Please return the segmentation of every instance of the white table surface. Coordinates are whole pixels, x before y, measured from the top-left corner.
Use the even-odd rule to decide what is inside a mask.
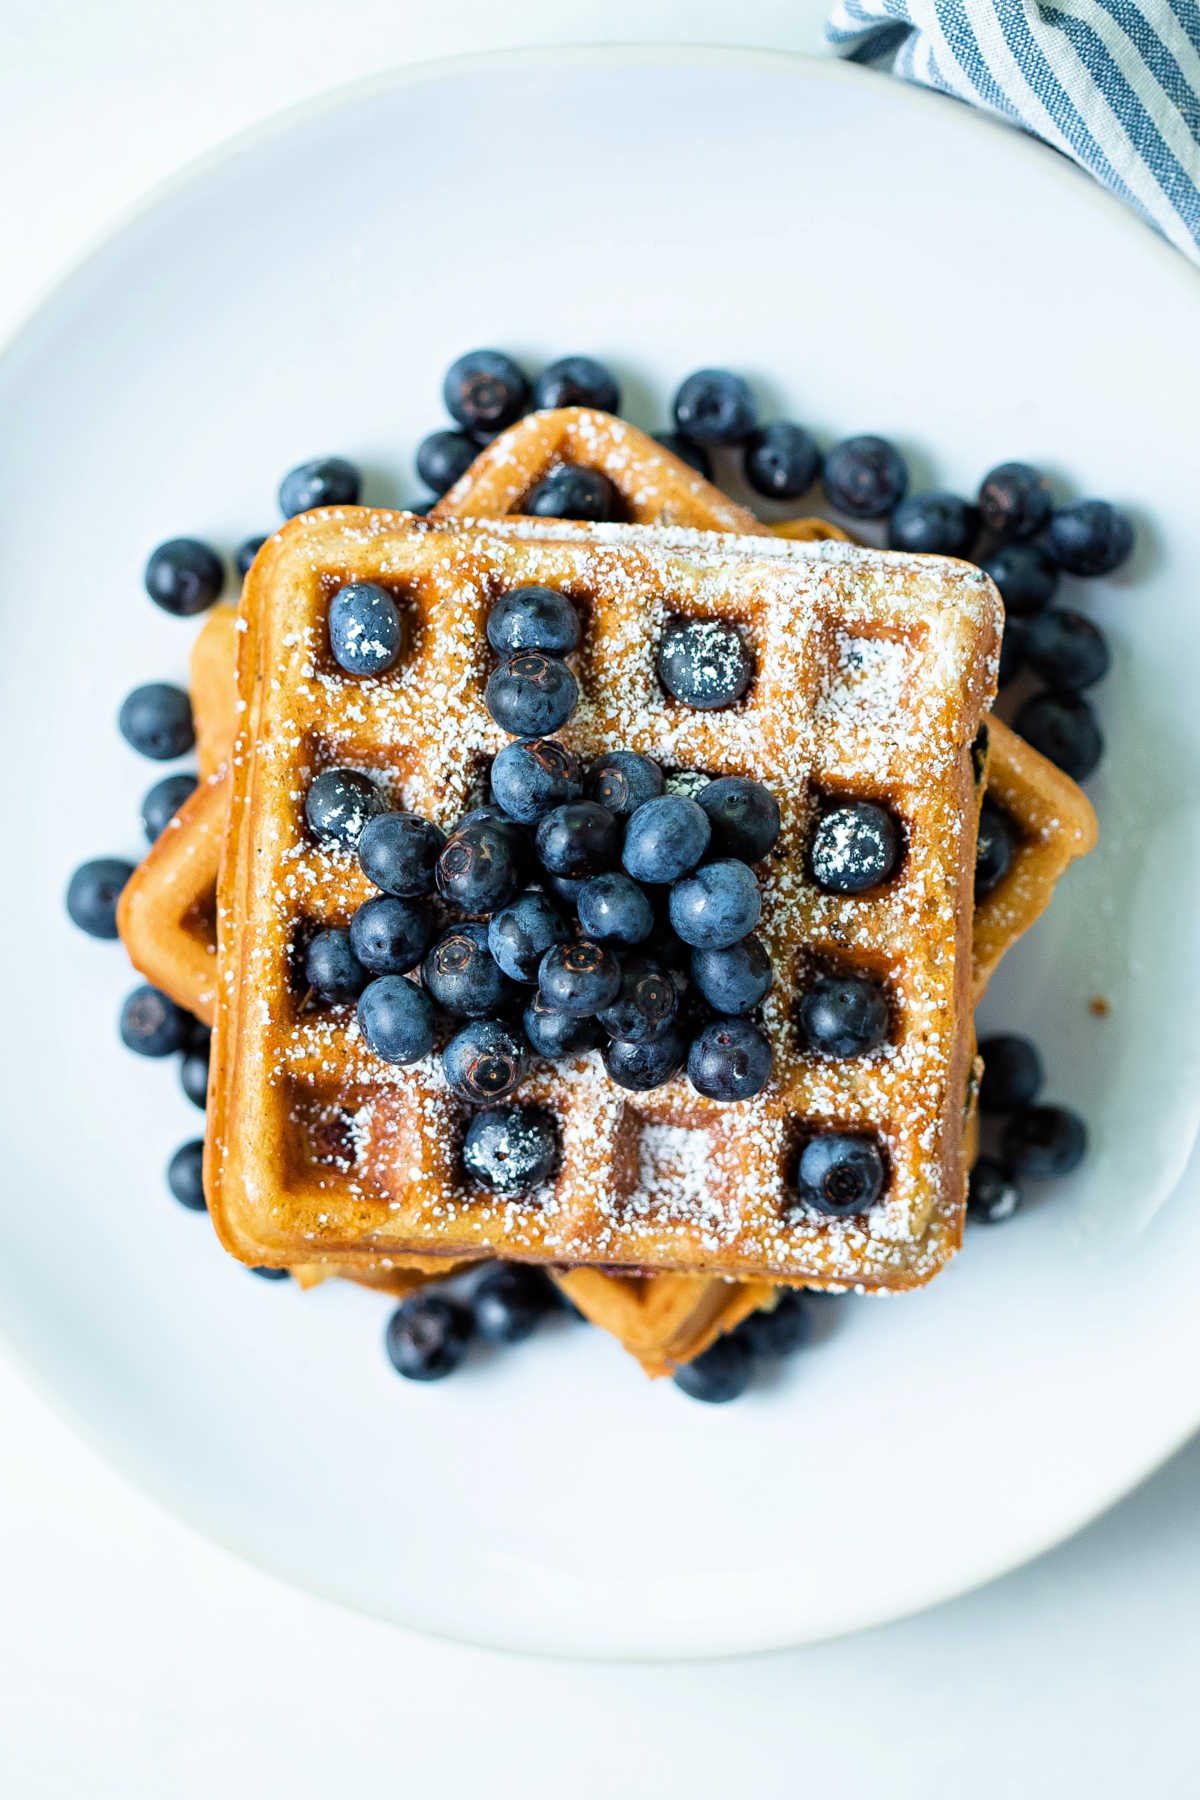
[[[210,1799],[214,1791],[363,1794],[369,1783],[418,1791],[627,1796],[723,1793],[914,1797],[1193,1795],[1200,1787],[1200,1753],[1194,1729],[1200,1599],[1200,1440],[1123,1505],[1059,1551],[988,1589],[888,1629],[794,1653],[719,1664],[628,1667],[536,1662],[458,1648],[354,1617],[281,1587],[190,1536],[125,1487],[64,1428],[19,1371],[0,1359],[0,1786],[17,1800],[66,1795]],[[0,264],[0,335],[18,321],[49,282],[154,182],[233,132],[328,85],[414,59],[523,43],[678,41],[819,50],[822,0],[613,0],[585,12],[556,0],[439,0],[437,7],[405,0],[215,0],[165,7],[147,0],[0,0],[0,167],[19,175],[5,184],[7,260]]]

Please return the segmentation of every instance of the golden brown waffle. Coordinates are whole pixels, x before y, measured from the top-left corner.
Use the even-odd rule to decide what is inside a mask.
[[[189,668],[198,768],[201,780],[214,776],[227,760],[234,736],[236,720],[236,689],[232,679],[237,635],[237,608],[229,604],[220,604],[211,611],[193,643]]]
[[[122,891],[117,914],[118,931],[136,970],[205,1023],[212,1025],[216,1014],[217,978],[216,935],[216,877],[229,809],[229,781],[223,768],[200,783],[165,828]]]

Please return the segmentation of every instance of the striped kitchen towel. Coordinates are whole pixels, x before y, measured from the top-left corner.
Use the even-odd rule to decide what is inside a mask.
[[[1173,244],[1200,262],[1200,0],[986,0],[837,0],[826,34],[840,54],[979,104],[1048,141],[1145,214]]]

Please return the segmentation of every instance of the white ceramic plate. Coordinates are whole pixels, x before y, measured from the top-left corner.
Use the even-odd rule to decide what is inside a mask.
[[[44,1383],[132,1478],[206,1533],[288,1579],[405,1623],[501,1646],[628,1655],[718,1652],[798,1642],[889,1618],[979,1583],[1059,1539],[1135,1482],[1200,1419],[1200,1217],[1189,1159],[1198,1120],[1197,739],[1195,422],[1200,413],[1198,288],[1186,265],[1059,158],[962,108],[844,68],[752,54],[547,55],[436,67],[336,96],[240,142],[173,185],[57,291],[13,347],[3,371],[3,801],[8,921],[2,1147],[8,1201],[0,1317]],[[1136,568],[1084,596],[1114,638],[1118,665],[1099,697],[1110,753],[1093,787],[1104,840],[994,984],[986,1022],[1030,1030],[1045,1048],[1052,1094],[1083,1109],[1096,1146],[1086,1170],[1004,1231],[972,1233],[966,1255],[925,1294],[892,1304],[842,1302],[827,1339],[735,1407],[708,1410],[651,1384],[599,1333],[564,1328],[428,1390],[394,1378],[379,1349],[387,1301],[338,1284],[311,1297],[246,1276],[164,1192],[163,1162],[199,1124],[174,1071],[119,1052],[112,1017],[130,978],[120,951],[70,932],[60,906],[68,870],[90,853],[138,853],[137,801],[156,774],[117,739],[114,709],[135,681],[182,676],[191,629],[156,612],[139,587],[147,547],[177,532],[233,543],[272,524],[276,478],[301,457],[343,451],[366,464],[368,500],[403,501],[416,441],[440,420],[440,374],[455,353],[482,342],[539,360],[583,348],[619,365],[636,418],[661,427],[674,384],[695,365],[720,362],[751,374],[769,411],[801,417],[828,440],[861,429],[894,434],[912,453],[918,479],[971,489],[990,462],[1018,454],[1133,508],[1142,528]]]

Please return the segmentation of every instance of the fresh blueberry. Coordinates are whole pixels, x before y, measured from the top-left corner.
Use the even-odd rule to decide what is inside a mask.
[[[801,426],[785,421],[775,421],[755,432],[746,443],[744,454],[744,471],[749,484],[759,493],[771,499],[783,500],[800,497],[812,486],[821,469],[821,453],[813,437]]]
[[[676,429],[687,441],[704,445],[728,445],[743,443],[755,429],[758,411],[751,391],[744,378],[723,370],[706,368],[695,372],[685,379],[675,394],[672,410]]]
[[[600,1024],[610,1037],[623,1042],[642,1043],[661,1037],[672,1025],[678,1008],[677,990],[669,975],[655,963],[641,956],[626,958],[622,966],[620,986],[615,999],[598,1014]]]
[[[537,857],[551,874],[574,879],[587,879],[603,871],[617,859],[621,844],[620,823],[607,808],[593,801],[575,801],[556,808],[541,819],[537,827],[535,839]]]
[[[1077,576],[1092,577],[1110,573],[1126,560],[1133,548],[1133,527],[1127,516],[1104,500],[1086,499],[1062,507],[1053,513],[1046,535],[1047,547],[1058,565]]]
[[[772,1048],[765,1034],[746,1018],[726,1017],[709,1023],[693,1041],[688,1052],[687,1071],[692,1086],[705,1097],[722,1102],[742,1101],[760,1092],[770,1077],[773,1060]]]
[[[312,940],[305,955],[304,970],[305,981],[318,998],[332,1003],[356,1001],[371,977],[353,952],[350,931],[334,928],[319,932]]]
[[[432,928],[429,910],[424,901],[382,895],[362,903],[350,920],[349,933],[351,949],[359,964],[372,975],[407,973],[418,964],[430,943]]]
[[[240,543],[235,553],[235,564],[239,577],[245,579],[259,551],[268,540],[267,535],[249,537]]]
[[[1104,745],[1094,711],[1084,698],[1070,694],[1059,695],[1046,693],[1034,697],[1023,704],[1013,718],[1013,727],[1019,735],[1076,781],[1082,781],[1093,772],[1102,757]]]
[[[210,1057],[208,1046],[201,1048],[185,1049],[181,1059],[180,1070],[181,1085],[185,1095],[193,1104],[202,1109],[206,1107]]]
[[[417,473],[434,495],[439,497],[448,491],[468,469],[478,453],[479,446],[472,438],[462,432],[444,429],[433,432],[425,437],[418,447],[415,458]]]
[[[792,1290],[778,1289],[774,1304],[752,1313],[736,1329],[736,1335],[748,1345],[753,1355],[773,1359],[788,1356],[805,1344],[811,1335],[812,1313],[803,1295]]]
[[[385,802],[374,782],[365,774],[357,770],[331,766],[318,774],[309,786],[305,802],[305,816],[308,827],[323,845],[355,849],[367,823],[384,812]]]
[[[550,735],[566,723],[578,702],[579,692],[575,677],[562,661],[540,652],[528,651],[518,653],[493,670],[486,683],[485,702],[489,714],[503,730],[518,738],[542,737]]]
[[[961,497],[947,491],[934,491],[907,497],[897,505],[889,520],[888,543],[891,548],[912,553],[963,557],[969,549],[977,527],[977,516],[973,507]]]
[[[1033,1105],[1013,1112],[1006,1123],[1001,1142],[1003,1164],[1012,1176],[1040,1179],[1064,1176],[1072,1172],[1083,1159],[1087,1146],[1087,1130],[1082,1118],[1066,1108],[1050,1105]]]
[[[648,757],[630,751],[615,751],[600,756],[589,767],[585,782],[588,797],[607,807],[617,818],[626,819],[642,804],[661,795],[664,790],[664,777],[659,765]]]
[[[586,936],[600,942],[609,941],[628,946],[643,943],[654,927],[653,909],[645,892],[624,873],[610,870],[592,878],[581,889],[576,903],[581,928]]]
[[[1008,686],[1024,668],[1027,631],[1027,622],[1014,616],[1005,619],[1003,630],[998,670],[998,687],[1002,689]]]
[[[530,516],[580,521],[603,522],[622,519],[624,507],[620,494],[612,482],[602,471],[578,465],[562,464],[543,477],[534,487],[524,503],[524,511]]]
[[[628,820],[622,856],[624,868],[636,881],[658,884],[674,883],[697,865],[709,846],[712,828],[707,813],[695,800],[678,795],[664,795],[643,804]]]
[[[393,1368],[406,1379],[425,1381],[442,1379],[457,1369],[466,1353],[474,1326],[473,1316],[465,1305],[442,1295],[418,1292],[405,1300],[391,1315],[385,1332],[385,1348]]]
[[[119,1018],[119,1034],[125,1047],[141,1055],[158,1058],[174,1053],[182,1049],[188,1037],[188,1014],[164,993],[149,985],[143,985],[132,991],[123,1003]]]
[[[615,953],[608,947],[584,940],[553,946],[543,957],[538,974],[539,991],[546,1004],[574,1016],[597,1016],[615,1000],[621,986],[621,965]]]
[[[750,1344],[736,1332],[718,1337],[711,1346],[675,1371],[673,1377],[674,1385],[691,1398],[707,1404],[723,1404],[738,1399],[749,1386],[754,1366],[754,1355]]]
[[[723,777],[707,783],[695,797],[709,818],[712,830],[712,846],[715,851],[748,863],[758,862],[769,853],[777,841],[781,822],[779,806],[772,793],[761,783],[744,777]]]
[[[446,841],[436,862],[436,880],[438,891],[449,904],[466,912],[490,912],[505,905],[516,894],[520,873],[518,855],[513,833],[499,821],[484,817],[460,825]]]
[[[980,1109],[987,1113],[1006,1113],[1031,1105],[1043,1082],[1043,1063],[1036,1046],[1027,1038],[1014,1034],[995,1034],[979,1042],[979,1053],[983,1060],[984,1070],[979,1092]]]
[[[1029,538],[1040,531],[1050,517],[1053,501],[1049,482],[1038,470],[1023,462],[1009,462],[997,466],[986,474],[979,490],[978,504],[983,523],[989,532],[1004,540]]]
[[[466,353],[452,364],[444,379],[443,397],[447,410],[458,423],[473,433],[495,434],[515,422],[526,409],[529,401],[529,386],[524,373],[510,357],[499,351],[484,349]]]
[[[878,1048],[887,1040],[890,1020],[887,1000],[879,983],[866,975],[831,975],[817,978],[801,997],[797,1015],[801,1038],[810,1051],[841,1059],[866,1055]]]
[[[810,869],[816,885],[826,892],[858,895],[889,879],[897,867],[901,851],[900,835],[894,817],[885,809],[872,801],[850,802],[827,811],[817,824],[809,854]]]
[[[985,801],[980,810],[974,880],[974,898],[979,900],[993,891],[1008,872],[1015,852],[1015,840],[1012,826],[1006,815],[994,805]]]
[[[368,1048],[383,1060],[395,1064],[412,1064],[428,1054],[433,1045],[433,1012],[428,996],[405,976],[387,975],[372,980],[361,993],[357,1007],[358,1026]]]
[[[578,897],[585,883],[583,878],[573,878],[551,874],[547,871],[543,871],[540,878],[545,889],[556,897],[561,904],[569,910],[577,905]]]
[[[488,926],[488,945],[492,957],[509,978],[519,983],[536,983],[541,959],[549,948],[567,941],[570,935],[569,927],[559,910],[544,893],[534,890],[526,892],[492,914]]]
[[[290,1275],[290,1270],[285,1267],[273,1267],[261,1266],[248,1266],[247,1271],[258,1278],[270,1282],[280,1282],[288,1280]]]
[[[492,957],[488,948],[488,927],[481,923],[467,923],[452,928],[443,933],[426,954],[422,966],[422,978],[426,989],[438,1005],[458,1016],[483,1017],[505,1010],[513,1001],[517,991]]]
[[[196,1138],[181,1145],[172,1156],[167,1166],[167,1180],[170,1191],[179,1204],[192,1211],[202,1212],[207,1210],[202,1177],[204,1143],[202,1138]]]
[[[118,858],[96,858],[81,864],[72,875],[66,891],[66,908],[72,923],[89,935],[99,939],[112,940],[118,937],[116,917],[121,892],[134,871],[133,863]]]
[[[297,466],[285,474],[278,491],[278,503],[284,518],[290,518],[317,508],[357,504],[360,492],[361,478],[359,469],[346,459],[337,456],[312,460]]]
[[[527,650],[539,651],[548,656],[565,656],[578,647],[582,636],[579,614],[569,595],[543,585],[526,585],[501,593],[489,611],[486,627],[488,642],[499,655],[508,657]]]
[[[477,1330],[482,1338],[491,1343],[508,1344],[522,1341],[534,1333],[549,1313],[558,1310],[556,1297],[548,1277],[539,1269],[527,1265],[509,1264],[488,1271],[473,1289],[472,1300]]]
[[[174,685],[163,683],[148,683],[133,689],[123,702],[118,717],[119,730],[128,744],[142,755],[155,760],[169,760],[184,754],[193,747],[195,740],[191,701],[186,691]]]
[[[520,1192],[540,1185],[555,1173],[559,1157],[558,1131],[552,1116],[542,1109],[528,1106],[491,1107],[474,1114],[467,1128],[462,1151],[463,1163],[469,1175],[501,1194]]]
[[[520,1032],[504,1021],[486,1018],[472,1019],[451,1038],[442,1055],[442,1068],[448,1084],[461,1098],[477,1104],[503,1101],[513,1093],[526,1073],[528,1065],[527,1047]]]
[[[654,434],[656,442],[706,480],[711,480],[713,472],[711,455],[703,445],[690,442],[678,433],[662,432]]]
[[[669,909],[671,924],[682,941],[695,948],[726,949],[755,930],[761,914],[761,896],[753,871],[744,863],[731,858],[702,864],[694,873],[675,883],[670,892]]]
[[[193,616],[205,610],[215,602],[224,587],[225,573],[221,560],[210,546],[193,538],[178,538],[161,543],[151,554],[144,571],[144,583],[149,596],[165,611],[176,616]]]
[[[822,481],[827,498],[835,508],[856,519],[874,519],[888,514],[900,503],[908,487],[908,469],[903,457],[887,439],[869,434],[846,438],[826,454]]]
[[[997,1159],[987,1156],[979,1156],[969,1175],[967,1198],[967,1215],[970,1219],[989,1224],[1005,1222],[1021,1208],[1022,1196],[1020,1188]]]
[[[160,836],[179,809],[196,789],[197,777],[191,774],[176,774],[164,777],[149,790],[142,803],[141,816],[147,839],[153,843]]]
[[[399,811],[382,811],[362,824],[357,837],[358,858],[364,874],[385,893],[401,899],[413,899],[432,892],[447,842],[442,832],[432,823],[416,814]]]
[[[540,373],[533,385],[533,405],[537,410],[571,407],[587,407],[615,414],[619,411],[620,395],[617,381],[605,365],[586,355],[574,354],[558,359]]]
[[[765,997],[773,984],[773,969],[767,952],[758,936],[751,935],[726,948],[696,948],[691,955],[691,973],[703,997],[716,1012],[729,1015],[750,1013]]]
[[[664,690],[682,704],[700,710],[715,710],[733,705],[745,695],[755,674],[755,660],[752,650],[736,626],[721,619],[696,619],[673,619],[665,628],[657,656],[657,673]]]
[[[361,676],[379,675],[392,668],[404,650],[406,635],[403,619],[392,595],[374,582],[361,581],[346,584],[333,595],[329,608],[328,621],[330,644],[335,660],[348,673]]]
[[[649,1091],[665,1084],[678,1074],[685,1062],[688,1048],[686,1036],[678,1026],[673,1026],[660,1036],[647,1042],[633,1043],[612,1039],[603,1047],[602,1058],[607,1075],[618,1085],[634,1092]]]
[[[1002,597],[1007,615],[1026,618],[1039,612],[1048,605],[1058,585],[1059,575],[1057,567],[1043,549],[1035,543],[1016,542],[1002,545],[979,565],[992,580]]]
[[[581,796],[583,790],[579,764],[574,755],[555,740],[534,738],[511,743],[500,750],[493,760],[491,771],[492,794],[506,815],[522,824],[533,824],[550,811]]]
[[[871,1138],[851,1134],[829,1133],[814,1137],[806,1145],[798,1158],[797,1187],[802,1200],[823,1213],[837,1217],[845,1217],[867,1211],[877,1200],[884,1186],[885,1168],[880,1150]]]
[[[546,1059],[555,1060],[583,1054],[597,1046],[601,1040],[600,1028],[593,1018],[570,1014],[548,1004],[539,991],[535,993],[524,1009],[523,1024],[526,1035],[534,1051]]]
[[[1029,623],[1025,641],[1025,660],[1030,668],[1052,688],[1061,692],[1074,692],[1092,685],[1107,674],[1111,660],[1107,642],[1097,627],[1079,612],[1051,607]]]

